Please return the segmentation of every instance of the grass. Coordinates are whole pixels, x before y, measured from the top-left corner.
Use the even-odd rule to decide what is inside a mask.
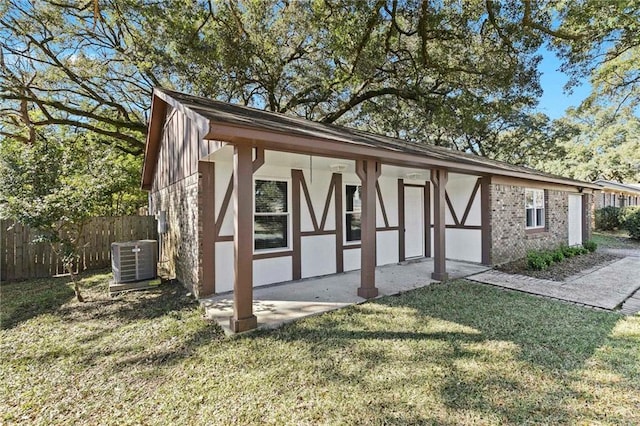
[[[461,281],[429,287],[295,322],[277,330],[261,331],[230,339],[223,338],[218,327],[203,320],[201,311],[178,285],[164,285],[154,291],[128,294],[111,300],[104,295],[108,274],[84,276],[85,293],[91,301],[81,305],[73,300],[73,292],[61,280],[42,280],[2,285],[2,328],[0,332],[0,423],[57,424],[546,424],[640,424],[640,316],[626,317]]]
[[[625,230],[619,230],[615,231],[593,231],[592,240],[598,244],[598,247],[626,249],[640,249],[640,241],[634,240],[630,238],[628,232]]]

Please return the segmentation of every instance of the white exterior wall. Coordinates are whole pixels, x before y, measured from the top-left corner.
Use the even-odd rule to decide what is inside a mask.
[[[291,251],[293,242],[292,219],[292,169],[302,170],[317,223],[321,224],[332,176],[331,164],[339,163],[348,166],[342,174],[342,184],[339,195],[342,199],[343,209],[346,205],[344,185],[360,185],[360,180],[355,173],[353,161],[313,157],[310,164],[309,156],[265,151],[265,164],[254,173],[254,179],[269,179],[284,180],[288,182],[289,202],[289,247],[281,250],[261,251],[256,253]],[[407,171],[396,167],[383,167],[378,181],[387,219],[385,224],[382,206],[378,197],[376,205],[377,238],[376,257],[377,265],[398,263],[399,258],[399,235],[397,229],[383,229],[398,227],[398,179],[403,178]],[[323,235],[301,236],[301,277],[306,278],[336,273],[336,234]],[[446,229],[447,258],[481,262],[481,234],[480,230],[456,229]],[[254,259],[254,286],[258,286],[292,280],[293,260],[291,255],[262,259]],[[217,241],[215,251],[215,292],[219,293],[233,290],[233,243],[228,241]],[[215,196],[216,218],[220,215],[232,171],[232,152],[230,147],[221,149],[211,160],[215,162]],[[450,174],[447,190],[457,216],[461,220],[471,193],[477,181],[477,176]],[[300,209],[301,232],[314,232],[312,217],[301,185]],[[360,248],[343,249],[343,271],[360,270]],[[233,236],[233,202],[228,205],[219,236],[229,238]],[[480,226],[480,191],[477,191],[466,225]],[[324,231],[335,231],[335,200],[331,194]],[[453,217],[447,208],[447,225],[454,225]],[[405,183],[425,184],[425,180],[412,181],[405,178]],[[343,229],[343,246],[349,245],[344,239],[347,232]],[[433,224],[433,207],[429,223]],[[341,214],[344,226],[344,210]],[[428,172],[423,171],[426,179]]]
[[[449,259],[462,260],[481,263],[482,259],[482,249],[481,230],[477,229],[459,229],[447,228],[445,235],[446,257]],[[463,221],[463,217],[471,196],[478,180],[478,176],[465,175],[450,173],[446,189],[453,209],[459,222]],[[468,226],[477,227],[481,226],[481,190],[479,187],[474,197],[467,217],[464,226]],[[455,225],[453,215],[448,207],[446,209],[446,225]]]

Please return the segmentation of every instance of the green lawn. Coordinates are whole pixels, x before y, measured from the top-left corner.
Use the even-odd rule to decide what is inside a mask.
[[[599,247],[633,249],[640,249],[640,241],[633,240],[629,237],[629,233],[625,230],[620,230],[616,231],[593,231],[592,240],[597,243]]]
[[[223,338],[217,326],[201,320],[202,313],[178,285],[164,285],[151,292],[130,294],[113,299],[104,296],[108,274],[87,275],[84,280],[87,304],[73,302],[73,293],[62,280],[44,280],[2,285],[2,328],[0,332],[0,423],[57,424],[429,424],[640,424],[640,316],[624,317],[461,281],[430,287],[300,321],[274,331],[264,331],[229,339]]]

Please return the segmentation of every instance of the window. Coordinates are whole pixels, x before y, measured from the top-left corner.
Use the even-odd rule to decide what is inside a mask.
[[[346,207],[345,212],[346,242],[361,241],[361,209],[362,205],[361,200],[361,186],[351,185],[346,185]]]
[[[525,189],[525,198],[526,220],[526,229],[535,228],[545,228],[545,197],[544,190],[540,189]]]
[[[289,212],[288,211],[288,183],[285,181],[255,180],[255,203],[254,226],[254,250],[282,248],[288,247]]]

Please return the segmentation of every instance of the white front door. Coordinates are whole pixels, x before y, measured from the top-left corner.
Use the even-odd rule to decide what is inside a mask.
[[[570,194],[568,198],[568,245],[570,246],[582,244],[582,199],[581,195]]]
[[[405,187],[405,195],[404,193],[405,205],[404,213],[405,215],[405,257],[408,258],[424,256],[424,240],[425,234],[424,229],[424,189],[421,187]]]

